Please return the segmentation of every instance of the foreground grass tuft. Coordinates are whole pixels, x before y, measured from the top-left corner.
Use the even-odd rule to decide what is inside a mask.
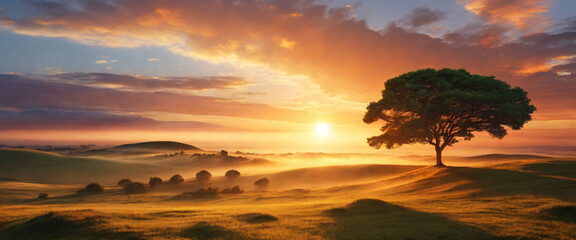
[[[326,232],[325,237],[329,239],[429,239],[499,239],[482,230],[462,223],[450,220],[440,215],[436,214],[420,212],[414,210],[375,199],[360,199],[350,204],[343,208],[336,208],[325,211],[326,214],[334,219],[334,225]]]
[[[120,239],[124,240],[133,239],[142,239],[141,234],[132,232],[121,232],[105,228],[103,225],[107,222],[108,218],[99,212],[90,210],[81,210],[77,211],[52,212],[32,218],[23,222],[15,223],[0,231],[0,239],[92,239]]]
[[[224,227],[216,225],[212,225],[205,222],[200,222],[193,226],[187,228],[181,231],[180,236],[193,239],[202,240],[209,240],[213,239],[226,240],[231,239],[229,240],[234,240],[251,239],[244,234],[240,232],[228,229]]]

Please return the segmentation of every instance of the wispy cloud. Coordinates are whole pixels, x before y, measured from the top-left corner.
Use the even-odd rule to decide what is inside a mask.
[[[161,61],[157,58],[148,58],[147,61],[152,62],[156,62]]]
[[[97,64],[106,64],[109,62],[106,60],[98,60],[94,63]]]
[[[54,109],[58,110],[77,109],[83,109],[104,110],[110,112],[156,112],[177,113],[195,115],[205,115],[239,117],[245,118],[294,122],[306,122],[315,117],[311,114],[306,112],[272,107],[267,105],[259,104],[239,103],[229,99],[212,97],[161,92],[129,92],[108,88],[100,88],[32,79],[25,76],[11,75],[0,75],[0,106],[9,108],[22,109]]]
[[[120,90],[145,91],[157,91],[173,89],[182,90],[197,90],[239,88],[246,85],[247,81],[242,78],[227,76],[188,77],[187,76],[177,77],[148,77],[136,75],[125,75],[106,73],[63,73],[65,74],[42,75],[28,76],[28,78],[35,79],[41,79],[59,82],[88,86],[119,89]]]
[[[39,70],[42,70],[48,72],[50,74],[59,74],[66,73],[66,71],[60,68],[56,67],[45,67],[43,68],[39,68]]]
[[[195,121],[160,121],[135,115],[122,115],[90,111],[70,111],[39,109],[25,109],[27,110],[7,111],[0,110],[0,130],[104,130],[139,130],[144,129],[153,131],[157,130],[166,131],[174,131],[179,130],[186,131],[211,130],[228,130],[232,129],[218,125]]]

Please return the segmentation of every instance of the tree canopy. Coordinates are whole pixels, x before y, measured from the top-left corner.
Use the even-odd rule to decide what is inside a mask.
[[[530,102],[526,92],[517,86],[513,88],[506,83],[491,76],[483,76],[471,74],[462,68],[458,70],[445,68],[440,70],[432,69],[423,69],[406,73],[388,80],[382,93],[382,99],[368,105],[363,121],[368,124],[382,120],[384,124],[381,129],[382,134],[368,138],[368,145],[377,148],[384,146],[390,149],[413,143],[430,144],[434,146],[437,154],[437,166],[444,166],[441,160],[441,154],[445,147],[450,146],[462,140],[471,140],[474,136],[473,132],[486,131],[493,137],[500,139],[507,135],[507,127],[516,130],[522,128],[525,123],[531,120],[531,115],[536,109]]]

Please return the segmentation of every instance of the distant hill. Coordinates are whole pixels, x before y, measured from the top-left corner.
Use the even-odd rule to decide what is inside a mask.
[[[171,151],[186,150],[201,151],[201,149],[191,145],[177,142],[169,141],[153,141],[149,142],[145,142],[129,144],[120,145],[110,149],[117,150],[137,150],[135,151],[142,150],[162,150]]]
[[[520,154],[485,154],[487,155],[483,155],[468,157],[465,158],[467,159],[480,160],[507,160],[526,159],[542,159],[551,158],[549,157],[536,155]]]
[[[170,168],[143,164],[118,162],[95,158],[73,157],[64,156],[57,154],[38,151],[34,150],[12,149],[0,149],[0,177],[5,178],[11,178],[26,182],[80,184],[93,182],[108,183],[114,182],[121,178],[143,178],[165,172],[170,172]]]
[[[117,146],[109,148],[94,149],[86,151],[77,151],[68,153],[67,155],[76,156],[100,156],[104,157],[117,156],[125,156],[145,154],[162,153],[167,153],[185,151],[204,151],[201,149],[191,145],[178,142],[168,141],[152,141],[150,142],[146,142],[127,144]]]

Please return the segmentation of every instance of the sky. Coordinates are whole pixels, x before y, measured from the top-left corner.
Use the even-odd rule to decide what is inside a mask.
[[[192,1],[126,0],[0,0],[0,144],[109,144],[161,140],[181,141],[209,150],[225,149],[260,152],[379,152],[392,151],[371,149],[366,143],[366,138],[379,134],[379,125],[364,125],[362,118],[369,102],[378,100],[386,80],[406,72],[424,68],[463,68],[474,74],[490,75],[527,91],[537,110],[521,131],[512,131],[501,141],[480,133],[473,141],[456,144],[448,153],[467,154],[472,150],[482,153],[509,151],[553,151],[576,147],[576,13],[576,2],[569,0],[409,0],[405,1],[385,0],[348,1],[342,0],[196,0]],[[394,151],[401,153],[432,153],[430,146],[408,146]]]

